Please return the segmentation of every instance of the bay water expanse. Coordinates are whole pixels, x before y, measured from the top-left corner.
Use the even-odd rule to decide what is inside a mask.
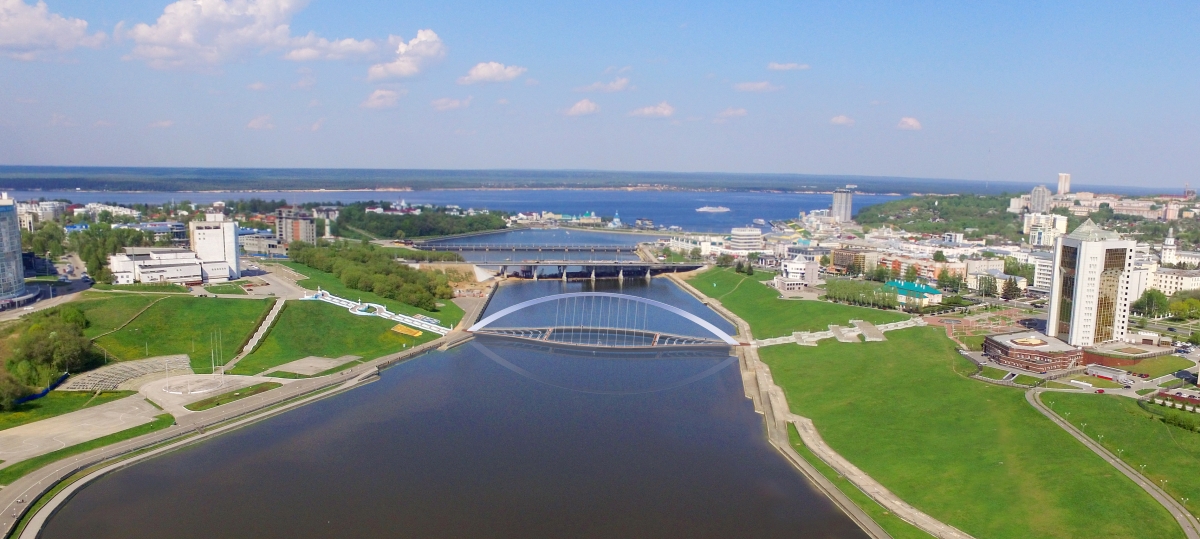
[[[725,349],[659,352],[579,350],[531,346],[481,337],[449,351],[428,353],[384,371],[379,381],[108,475],[85,487],[50,519],[41,538],[386,537],[522,538],[527,537],[794,537],[859,538],[865,534],[766,442],[762,418],[745,396],[736,359]],[[682,308],[731,333],[732,325],[664,278],[648,282],[528,282],[499,288],[487,313],[530,299],[563,292],[605,291],[649,298]],[[654,317],[650,329],[697,336],[704,330],[680,317]],[[507,326],[543,324],[553,311],[530,309],[502,319]]]

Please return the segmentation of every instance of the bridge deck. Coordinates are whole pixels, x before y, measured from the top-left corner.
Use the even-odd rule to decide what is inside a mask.
[[[660,332],[612,327],[547,327],[543,328],[523,327],[489,328],[477,330],[477,334],[550,344],[605,348],[648,348],[714,346],[728,347],[729,344],[717,339],[672,334]]]

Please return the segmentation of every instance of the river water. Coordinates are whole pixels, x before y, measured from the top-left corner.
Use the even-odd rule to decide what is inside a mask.
[[[736,360],[724,349],[657,354],[569,352],[481,338],[447,352],[427,354],[384,371],[379,381],[102,477],[82,490],[47,522],[43,538],[299,538],[318,537],[415,538],[643,537],[652,538],[741,537],[865,537],[860,530],[802,477],[766,440],[762,420],[745,397]],[[565,291],[619,291],[662,301],[691,311],[728,332],[732,326],[666,280],[649,282],[525,283],[502,287],[488,308],[489,313],[524,300]],[[652,322],[674,333],[702,335],[691,322],[662,315]],[[501,319],[507,326],[544,323],[546,311],[530,310]]]

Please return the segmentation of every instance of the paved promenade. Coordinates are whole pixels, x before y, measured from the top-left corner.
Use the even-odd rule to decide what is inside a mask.
[[[77,444],[85,442],[150,422],[161,412],[148,403],[138,394],[125,398],[0,431],[0,468]]]

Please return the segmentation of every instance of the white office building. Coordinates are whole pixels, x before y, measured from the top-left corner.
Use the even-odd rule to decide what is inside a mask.
[[[852,221],[852,193],[849,189],[841,188],[833,191],[833,198],[830,215],[835,218],[840,222],[845,223]]]
[[[750,252],[764,250],[764,239],[761,229],[754,227],[740,227],[731,229],[731,235],[729,239],[726,243],[726,249],[733,251],[743,251]]]
[[[1042,213],[1030,213],[1023,216],[1023,233],[1027,235],[1030,245],[1046,247],[1053,246],[1058,237],[1066,234],[1068,217],[1061,215]]]
[[[235,280],[240,278],[238,224],[233,221],[226,220],[224,214],[218,213],[207,213],[204,221],[193,221],[189,223],[189,234],[191,249],[199,260],[207,262],[219,261],[224,262],[228,273],[224,275],[202,275],[205,281]]]
[[[1057,195],[1062,196],[1069,194],[1070,192],[1071,175],[1068,173],[1058,173],[1058,182]]]
[[[1075,346],[1089,346],[1124,338],[1127,332],[1130,303],[1137,298],[1130,295],[1130,277],[1137,242],[1130,240],[1122,240],[1118,233],[1101,229],[1089,219],[1074,231],[1058,239],[1055,246],[1054,271],[1049,304],[1047,335],[1059,338]]]
[[[123,253],[108,256],[109,266],[115,284],[152,283],[172,283],[184,285],[198,285],[206,282],[206,275],[210,277],[207,282],[226,282],[232,273],[227,263],[223,260],[209,261],[200,260],[195,252],[186,249],[168,248],[148,248],[126,247]]]

